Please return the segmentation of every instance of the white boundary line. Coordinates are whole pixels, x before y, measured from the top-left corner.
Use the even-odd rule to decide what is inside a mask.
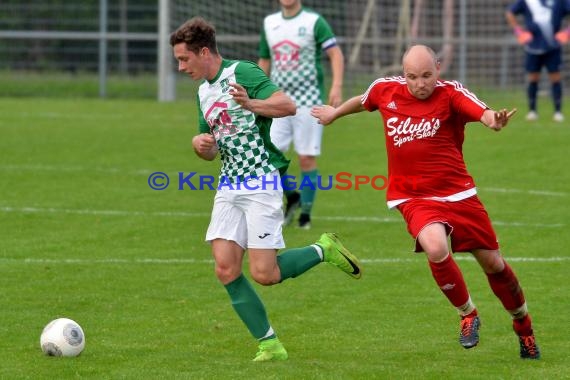
[[[482,188],[483,191],[491,192],[504,193],[523,193],[531,195],[545,196],[560,197],[564,197],[570,194],[566,192],[558,192],[543,190],[526,190],[518,189],[496,188]]]
[[[36,171],[57,172],[81,172],[90,173],[94,172],[106,174],[137,175],[144,175],[148,176],[157,170],[144,169],[134,170],[127,170],[119,168],[107,167],[93,167],[71,166],[44,165],[40,164],[16,165],[6,164],[4,165],[0,165],[0,170],[9,171],[31,171],[38,172]]]
[[[76,166],[54,165],[30,164],[5,164],[0,166],[0,170],[9,171],[50,171],[73,172],[85,172],[87,173],[94,172],[106,174],[118,174],[143,175],[148,176],[157,170],[143,169],[130,169],[107,167],[90,167]],[[539,190],[531,189],[527,190],[519,189],[497,188],[490,187],[488,188],[482,188],[478,187],[478,189],[484,192],[509,193],[520,193],[532,195],[556,197],[565,197],[570,195],[570,192],[562,192],[543,190]],[[177,173],[180,171],[172,170],[168,171],[162,170],[160,171],[167,173]]]
[[[215,262],[211,259],[160,259],[156,258],[132,259],[107,258],[105,259],[55,259],[33,258],[0,258],[0,264],[76,264],[80,265],[103,264],[150,264],[173,265],[210,264]],[[570,261],[570,257],[506,257],[507,262],[540,263],[565,262]],[[359,260],[364,264],[399,264],[406,263],[425,262],[418,256],[418,258],[389,258],[365,259]],[[454,255],[454,260],[465,261],[476,261],[472,256],[462,256]]]
[[[26,207],[0,207],[0,212],[29,213],[62,213],[67,214],[90,215],[124,216],[149,216],[172,217],[186,217],[190,218],[203,217],[210,217],[211,213],[173,212],[152,212],[138,211],[116,210],[102,210],[80,209],[68,209],[48,208]]]
[[[45,208],[29,207],[13,207],[1,206],[0,212],[27,213],[56,213],[86,215],[128,216],[170,217],[197,218],[203,218],[210,217],[210,213],[201,212],[169,212],[151,211],[147,212],[143,211],[111,210],[72,209]],[[327,221],[341,221],[371,223],[400,223],[403,219],[397,218],[384,217],[364,216],[318,216],[318,218]],[[494,225],[513,227],[555,228],[561,228],[567,225],[563,223],[531,223],[515,222],[493,221]]]

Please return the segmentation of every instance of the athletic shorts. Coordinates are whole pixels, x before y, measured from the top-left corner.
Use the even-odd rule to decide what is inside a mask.
[[[543,54],[534,54],[526,53],[525,65],[525,69],[527,73],[532,73],[541,72],[543,67],[546,67],[548,72],[551,73],[560,72],[562,63],[561,53],[561,49],[555,49],[547,52]]]
[[[280,249],[285,247],[282,231],[283,217],[283,191],[280,185],[279,173],[276,171],[266,176],[267,180],[264,185],[261,178],[248,180],[248,186],[251,190],[244,188],[243,183],[240,189],[226,187],[222,187],[216,192],[210,223],[206,235],[206,241],[210,242],[215,239],[222,239],[234,241],[244,249],[250,248],[271,249]],[[276,189],[275,183],[279,184]]]
[[[443,223],[450,238],[452,252],[471,252],[476,249],[495,250],[499,249],[497,238],[488,215],[479,199],[476,195],[457,202],[446,202],[422,199],[411,199],[397,206],[406,221],[408,231],[415,240],[415,252],[424,252],[417,239],[421,231],[428,225],[434,223]]]
[[[311,108],[307,107],[301,107],[297,109],[296,115],[279,118],[274,118],[272,124],[270,131],[270,136],[273,143],[277,148],[283,152],[288,151],[292,141],[293,143],[295,152],[300,155],[319,156],[321,151],[321,145],[323,130],[323,126],[318,123],[317,119],[310,115]]]

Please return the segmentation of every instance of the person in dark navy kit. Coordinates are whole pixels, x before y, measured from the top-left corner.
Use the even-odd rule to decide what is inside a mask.
[[[507,22],[513,29],[519,43],[524,46],[526,54],[525,63],[525,69],[528,75],[527,92],[529,111],[525,119],[531,121],[538,120],[537,105],[537,96],[539,85],[540,74],[543,67],[547,68],[551,85],[551,90],[554,107],[553,121],[564,122],[564,117],[562,110],[562,84],[561,77],[562,53],[561,45],[568,43],[570,39],[570,28],[562,28],[563,18],[570,13],[570,0],[518,0],[508,7],[506,14]],[[524,15],[524,27],[521,26],[517,20],[517,15]]]

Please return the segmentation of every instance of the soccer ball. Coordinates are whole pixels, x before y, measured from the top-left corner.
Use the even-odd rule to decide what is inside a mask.
[[[71,319],[65,318],[58,318],[47,324],[43,330],[40,339],[41,350],[47,355],[52,356],[62,356],[71,357],[78,356],[83,350],[85,346],[85,335],[80,325]]]

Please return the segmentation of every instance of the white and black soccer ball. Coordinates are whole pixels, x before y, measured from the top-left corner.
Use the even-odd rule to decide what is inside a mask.
[[[62,356],[71,357],[78,356],[83,350],[85,346],[85,335],[80,325],[71,319],[65,318],[58,318],[47,324],[43,330],[40,339],[41,350],[47,355],[52,356]]]

